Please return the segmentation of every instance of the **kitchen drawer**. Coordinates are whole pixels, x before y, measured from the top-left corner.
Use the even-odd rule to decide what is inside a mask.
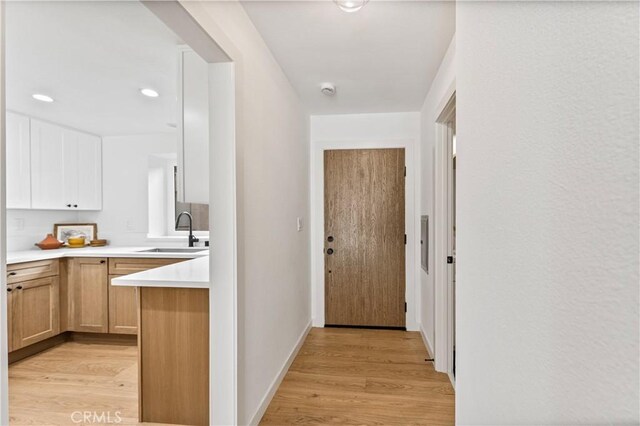
[[[181,262],[190,259],[160,258],[109,258],[109,275],[126,275],[151,269],[167,265]]]
[[[53,260],[47,260],[7,265],[7,284],[10,284],[59,275],[59,262],[58,258]]]

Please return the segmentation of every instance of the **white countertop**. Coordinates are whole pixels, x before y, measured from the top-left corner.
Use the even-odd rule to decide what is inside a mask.
[[[7,253],[7,264],[11,264],[68,257],[119,257],[142,258],[183,258],[190,259],[208,256],[209,252],[208,248],[202,247],[203,251],[194,253],[166,253],[142,252],[142,250],[147,250],[155,247],[130,247],[106,246],[104,247],[66,248],[47,250],[38,249],[10,252]]]
[[[161,287],[184,288],[209,288],[209,256],[194,259],[187,261],[165,266],[112,279],[111,284],[115,286],[144,287]]]

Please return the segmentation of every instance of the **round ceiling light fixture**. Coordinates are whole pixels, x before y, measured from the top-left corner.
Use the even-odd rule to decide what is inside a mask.
[[[159,97],[159,93],[156,91],[152,89],[148,88],[142,88],[144,89],[140,89],[141,94],[148,97],[155,98]]]
[[[355,12],[361,9],[367,4],[369,0],[334,0],[335,4],[342,10],[346,12]]]
[[[33,98],[39,101],[43,102],[50,103],[54,102],[54,99],[52,97],[42,94],[33,94],[32,97]]]

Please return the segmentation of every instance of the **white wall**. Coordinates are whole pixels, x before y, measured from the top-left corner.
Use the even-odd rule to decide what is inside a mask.
[[[405,148],[405,161],[407,166],[405,226],[407,235],[406,270],[407,285],[406,292],[407,307],[407,330],[419,330],[418,297],[415,279],[419,265],[419,222],[418,197],[419,191],[416,186],[417,174],[419,167],[420,117],[418,112],[402,113],[320,115],[311,117],[311,197],[312,258],[313,318],[314,326],[324,326],[324,212],[323,167],[323,149],[401,147]]]
[[[454,36],[443,59],[436,76],[430,88],[420,113],[421,130],[420,151],[420,215],[429,215],[429,274],[419,268],[420,286],[420,316],[421,330],[429,348],[430,354],[434,355],[436,342],[435,335],[434,252],[435,254],[434,233],[435,216],[434,211],[434,154],[436,138],[436,121],[455,90],[455,60],[456,48]]]
[[[639,6],[637,2],[458,2],[457,7],[457,153],[458,157],[457,336],[456,420],[460,424],[634,424],[640,423],[639,342]]]
[[[177,142],[175,134],[167,133],[160,134],[104,137],[102,146],[103,176],[103,210],[96,212],[78,212],[78,219],[83,222],[97,223],[99,237],[108,239],[111,245],[149,245],[147,234],[149,229],[148,222],[148,179],[150,156],[161,154],[175,154],[177,149]]]
[[[310,304],[309,232],[307,226],[299,233],[296,229],[296,218],[301,217],[306,224],[309,214],[309,141],[308,116],[296,94],[240,4],[236,2],[185,2],[184,6],[234,61],[236,73],[236,142],[238,289],[238,424],[259,420],[294,348],[307,331],[311,319]]]
[[[78,212],[64,211],[32,210],[6,210],[7,226],[6,238],[8,251],[30,250],[35,249],[34,244],[44,239],[47,234],[53,233],[53,228],[55,223],[71,223],[78,222]]]

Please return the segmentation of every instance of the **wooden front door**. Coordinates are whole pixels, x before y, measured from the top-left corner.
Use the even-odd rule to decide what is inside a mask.
[[[405,202],[404,149],[367,149],[363,150],[325,150],[324,161],[325,232],[324,238],[325,258],[325,325],[392,327],[405,327]]]

